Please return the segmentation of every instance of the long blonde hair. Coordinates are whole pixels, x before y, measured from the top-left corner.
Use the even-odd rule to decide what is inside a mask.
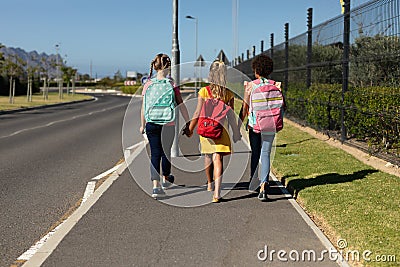
[[[158,54],[157,54],[155,58],[152,60],[150,68],[150,72],[149,77],[151,78],[153,71],[153,69],[157,71],[166,69],[170,68],[169,69],[170,72],[171,65],[171,61],[168,55],[160,53]]]
[[[210,68],[209,75],[208,79],[210,83],[210,88],[214,98],[220,99],[225,101],[226,95],[226,78],[227,68],[223,61],[216,60],[211,64]]]

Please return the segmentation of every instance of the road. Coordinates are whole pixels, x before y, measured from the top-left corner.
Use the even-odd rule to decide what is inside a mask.
[[[112,167],[123,157],[121,141],[123,117],[130,98],[113,96],[98,96],[97,100],[86,102],[4,115],[0,116],[0,207],[1,212],[0,229],[0,266],[8,266],[12,263],[25,251],[43,236],[70,208],[75,206],[82,197],[87,183],[90,179]]]
[[[249,149],[244,139],[234,145],[235,154],[224,159],[223,194],[225,201],[218,204],[210,204],[212,193],[205,190],[204,183],[203,158],[198,155],[198,135],[190,138],[179,136],[180,151],[187,156],[172,158],[173,172],[176,176],[176,185],[168,190],[165,200],[157,201],[151,198],[151,184],[149,178],[149,156],[148,147],[137,147],[131,151],[135,158],[119,175],[115,174],[97,189],[91,198],[76,210],[65,222],[64,226],[53,236],[25,263],[29,266],[250,266],[339,266],[326,256],[320,259],[321,253],[333,246],[324,240],[323,235],[305,214],[299,211],[290,195],[284,194],[279,183],[272,183],[269,202],[260,202],[254,194],[248,192],[249,162]],[[139,124],[140,98],[133,98],[128,108],[129,98],[113,96],[99,96],[95,101],[0,116],[1,178],[0,201],[2,216],[0,223],[0,266],[10,266],[18,257],[49,232],[64,215],[81,200],[87,183],[94,177],[116,165],[123,158],[127,148],[143,143],[143,138],[137,131]],[[309,255],[310,250],[315,251],[315,260],[288,260],[289,255]],[[286,260],[279,260],[276,253],[280,250],[287,252],[283,256]],[[189,111],[192,115],[196,103],[195,99],[189,106]]]

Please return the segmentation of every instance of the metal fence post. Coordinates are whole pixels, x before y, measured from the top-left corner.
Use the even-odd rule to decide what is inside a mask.
[[[344,20],[343,43],[343,71],[342,84],[341,107],[341,143],[345,142],[347,138],[347,130],[345,124],[345,94],[348,90],[349,65],[349,60],[350,38],[350,0],[344,0]]]
[[[271,33],[270,36],[270,56],[273,61],[274,51],[274,33]]]
[[[311,8],[308,9],[307,18],[307,29],[308,27],[307,36],[307,59],[306,66],[307,70],[306,71],[306,86],[308,89],[311,85],[311,81],[312,77],[311,78],[312,73],[311,72],[312,52],[312,27],[313,9]]]
[[[288,73],[289,63],[289,23],[285,23],[285,34],[284,32],[285,40],[285,64],[284,69],[285,67],[284,74],[284,85],[283,90],[284,88],[284,92],[286,95],[288,88],[288,79],[289,71]]]

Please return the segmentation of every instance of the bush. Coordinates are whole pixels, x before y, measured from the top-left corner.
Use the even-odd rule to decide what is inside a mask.
[[[348,133],[354,137],[365,140],[371,143],[388,148],[400,148],[400,110],[399,101],[400,93],[398,88],[382,87],[377,86],[377,87],[358,88],[353,88],[346,94],[347,120],[346,124],[348,129]]]
[[[135,94],[137,91],[141,86],[142,85],[133,85],[131,86],[123,86],[122,88],[122,92],[126,94]]]
[[[370,145],[377,146],[381,148],[394,149],[400,149],[400,108],[398,99],[400,95],[399,88],[377,87],[351,87],[345,95],[344,110],[345,108],[345,124],[350,138],[355,138],[365,141]],[[303,84],[291,84],[286,94],[287,112],[291,115],[306,122],[312,127],[319,130],[328,130],[339,131],[341,123],[341,113],[342,105],[341,101],[342,89],[342,84],[314,84],[307,90]]]
[[[9,93],[10,87],[9,78],[7,77],[0,76],[0,95],[3,96],[9,96],[10,91]],[[27,82],[25,81],[21,82],[20,79],[16,78],[15,81],[15,95],[17,96],[22,95],[26,95],[27,93]],[[39,81],[35,80],[32,84],[32,93],[36,93],[40,92]]]

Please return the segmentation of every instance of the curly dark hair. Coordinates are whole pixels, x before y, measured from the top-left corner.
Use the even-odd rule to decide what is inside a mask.
[[[253,59],[251,65],[254,73],[256,73],[262,77],[266,78],[272,73],[273,69],[273,62],[271,58],[265,54],[260,54]]]

